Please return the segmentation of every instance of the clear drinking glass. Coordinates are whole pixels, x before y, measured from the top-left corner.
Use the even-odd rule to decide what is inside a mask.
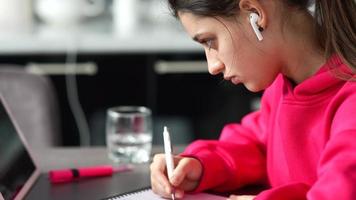
[[[118,107],[109,108],[107,112],[106,131],[106,138],[109,158],[113,161],[117,163],[141,163],[148,162],[150,157],[151,150],[152,144],[152,125],[151,112],[149,108],[140,106],[120,106]]]

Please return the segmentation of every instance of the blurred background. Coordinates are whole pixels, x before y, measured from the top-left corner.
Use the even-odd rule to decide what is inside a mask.
[[[214,77],[208,74],[204,51],[199,45],[194,43],[184,31],[179,23],[170,14],[165,0],[0,0],[0,70],[14,67],[36,75],[44,76],[52,86],[51,90],[54,92],[54,100],[58,102],[58,109],[45,115],[49,118],[57,118],[59,126],[55,129],[58,133],[58,145],[66,146],[89,145],[105,145],[105,125],[106,111],[109,107],[121,105],[140,105],[149,107],[153,111],[154,133],[153,143],[157,144],[162,142],[161,135],[163,125],[167,125],[171,131],[173,143],[186,144],[196,139],[217,139],[224,124],[239,121],[243,115],[258,108],[260,94],[252,94],[242,86],[235,86],[223,80],[221,76]],[[20,104],[26,105],[31,99],[23,96]],[[37,108],[32,105],[32,110],[41,109],[41,105]],[[21,88],[14,88],[20,94]]]

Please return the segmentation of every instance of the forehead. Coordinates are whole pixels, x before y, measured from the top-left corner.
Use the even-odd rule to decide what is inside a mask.
[[[211,30],[217,31],[223,28],[224,28],[225,20],[221,18],[216,17],[202,16],[197,15],[187,12],[179,12],[178,15],[181,22],[184,27],[189,34],[191,35],[199,33],[203,31],[213,31]]]

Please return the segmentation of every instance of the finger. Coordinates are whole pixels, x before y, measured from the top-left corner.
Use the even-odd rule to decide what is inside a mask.
[[[162,154],[158,154],[154,156],[154,160],[150,167],[151,175],[151,177],[157,179],[159,183],[160,182],[166,185],[170,185],[168,180],[165,174],[165,162],[164,155]]]
[[[228,199],[226,200],[239,200],[238,196],[234,195],[230,195]]]
[[[165,174],[160,171],[156,171],[158,170],[154,171],[151,171],[151,178],[152,184],[161,185],[159,186],[168,193],[171,192],[171,185],[168,180]]]
[[[158,181],[152,180],[151,181],[151,187],[153,192],[161,196],[165,195],[166,193],[164,186],[157,182]]]
[[[159,194],[163,193],[165,189],[164,184],[161,184],[159,180],[158,178],[157,180],[157,176],[156,174],[160,172],[158,172],[152,171],[150,175],[151,183],[152,190],[156,193]]]
[[[160,171],[162,172],[166,172],[166,165],[165,154],[156,154],[153,159],[153,161],[151,165],[154,164],[155,169]],[[181,156],[175,156],[173,157],[174,159],[174,164],[176,167],[182,158]],[[151,169],[152,171],[152,168]]]
[[[256,197],[255,196],[251,195],[240,195],[239,197],[238,195],[238,200],[252,200]]]
[[[186,179],[177,187],[185,191],[191,191],[195,189],[198,185],[198,182],[197,181],[193,181]]]
[[[183,190],[176,188],[173,189],[169,192],[166,191],[157,193],[157,192],[154,191],[154,192],[162,197],[169,199],[171,199],[172,194],[174,194],[175,197],[179,199],[182,199],[184,196],[185,192]]]
[[[153,161],[151,165],[152,166],[157,170],[164,172],[165,170],[165,159],[164,154],[156,154],[153,159]]]
[[[181,159],[176,168],[174,169],[172,177],[170,179],[171,184],[176,187],[180,185],[186,177],[187,173],[187,169],[189,168],[189,160],[187,159]]]
[[[157,187],[154,189],[156,189],[160,188],[161,194],[164,190],[167,193],[171,192],[171,185],[168,180],[165,173],[165,169],[164,156],[157,154],[154,158],[154,160],[150,167],[151,171],[151,182],[152,186]]]
[[[158,154],[154,156],[153,162],[150,167],[151,169],[151,181],[152,189],[153,189],[155,193],[159,194],[160,196],[170,198],[173,191],[173,188],[166,175],[166,170],[165,155],[163,154]],[[184,195],[184,191],[180,189],[176,188],[175,189],[176,197],[181,199]],[[179,165],[178,163],[179,163],[182,158],[183,157],[177,156],[174,157],[174,162]]]
[[[230,195],[228,199],[226,200],[252,200],[257,196],[249,195]]]
[[[178,189],[177,188],[173,191],[175,192],[175,197],[179,199],[182,199],[184,196],[184,192],[185,194],[184,190]]]

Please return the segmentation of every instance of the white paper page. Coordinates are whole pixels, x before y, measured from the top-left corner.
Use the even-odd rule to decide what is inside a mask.
[[[132,193],[124,196],[110,199],[111,200],[155,200],[167,200],[163,198],[162,198],[155,194],[154,194],[152,190],[148,189],[146,190],[140,191],[136,193]],[[203,193],[199,193],[197,194],[185,194],[184,198],[181,200],[202,200],[200,199],[209,200],[225,200],[228,198],[219,196]]]

